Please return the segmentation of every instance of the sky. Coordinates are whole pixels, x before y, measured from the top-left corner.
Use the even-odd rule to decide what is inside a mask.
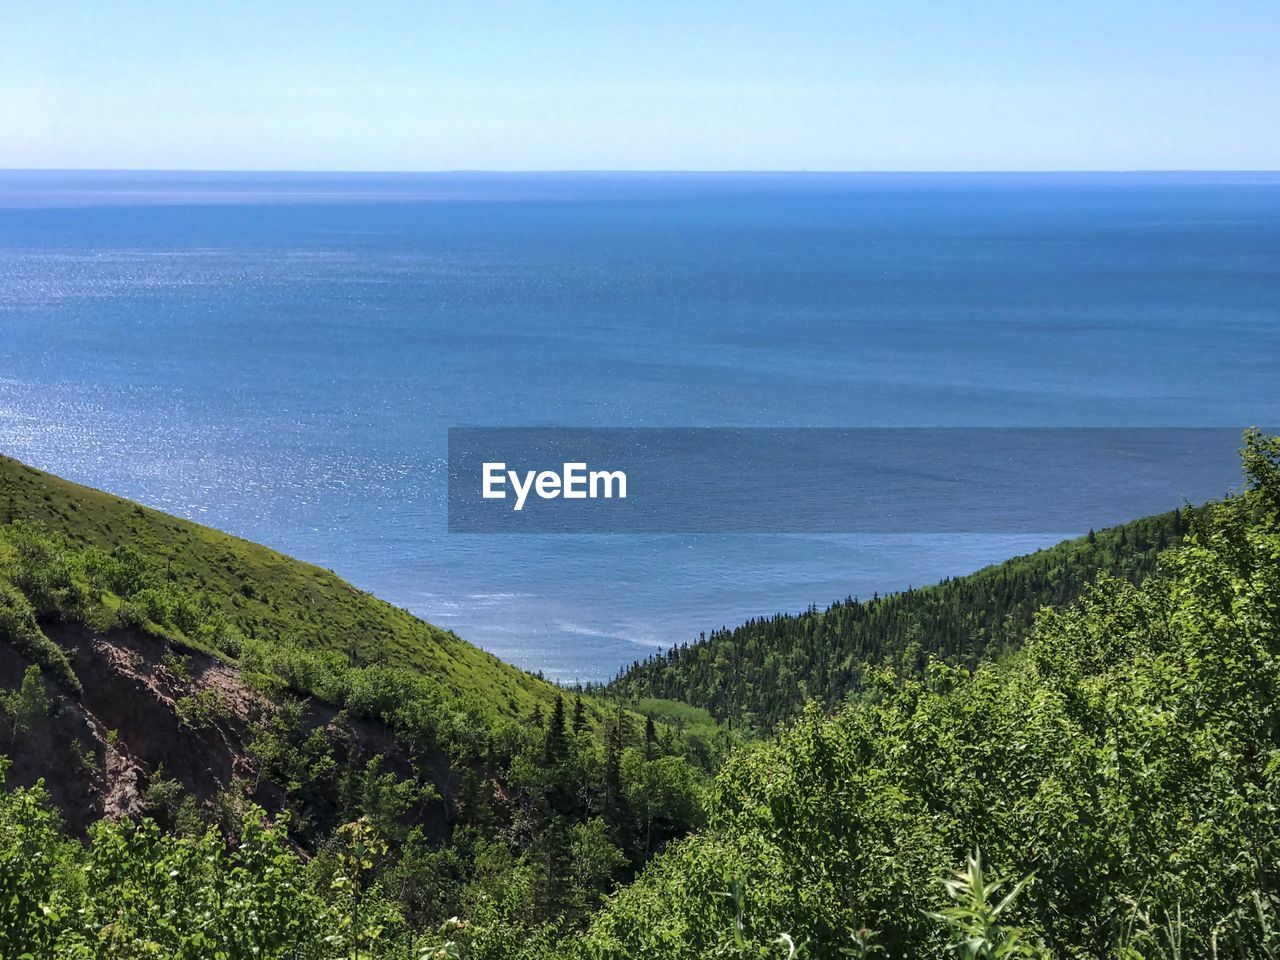
[[[127,0],[0,0],[0,168],[421,171],[448,170],[1003,170],[1280,169],[1280,4],[1273,0],[873,0],[524,0],[361,0]]]

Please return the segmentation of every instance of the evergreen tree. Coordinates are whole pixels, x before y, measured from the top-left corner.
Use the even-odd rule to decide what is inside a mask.
[[[562,761],[567,755],[566,719],[563,698],[557,694],[544,742],[544,759],[548,765],[556,764]]]
[[[610,828],[616,843],[625,850],[630,848],[628,807],[624,791],[621,767],[622,755],[626,745],[625,721],[621,705],[619,705],[614,720],[606,727],[604,749],[605,756],[604,777],[603,817]]]
[[[554,817],[540,841],[542,860],[537,886],[538,909],[542,920],[553,921],[563,917],[569,905],[571,890],[572,867],[571,860],[571,831],[562,817]]]
[[[732,729],[770,729],[800,713],[807,701],[831,709],[862,690],[864,665],[892,665],[916,677],[932,657],[970,669],[1017,646],[1044,606],[1070,604],[1103,573],[1138,584],[1156,572],[1159,551],[1182,542],[1202,510],[1190,507],[1103,530],[936,585],[863,600],[849,597],[823,610],[811,606],[805,613],[753,619],[732,630],[720,630],[636,662],[606,688],[625,699],[654,697],[681,701],[704,708]]]

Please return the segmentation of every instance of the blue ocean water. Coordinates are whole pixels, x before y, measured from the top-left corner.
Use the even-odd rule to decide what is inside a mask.
[[[514,662],[558,679],[601,679],[653,649],[750,616],[931,582],[1082,531],[1016,536],[482,536],[445,533],[444,458],[447,426],[1041,426],[1229,426],[1280,420],[1280,175],[452,175],[391,176],[0,173],[0,449],[29,463],[274,546],[327,567]]]

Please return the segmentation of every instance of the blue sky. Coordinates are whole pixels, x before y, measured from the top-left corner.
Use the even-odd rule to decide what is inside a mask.
[[[322,0],[241,2],[6,0],[0,3],[0,167],[345,170],[554,169],[827,170],[1280,169],[1280,4],[1273,0],[1054,0],[897,0],[822,2],[545,0],[441,3]]]

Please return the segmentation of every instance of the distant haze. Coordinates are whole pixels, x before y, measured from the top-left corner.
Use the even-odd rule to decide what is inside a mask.
[[[122,4],[13,0],[0,13],[0,168],[271,170],[974,170],[1277,169],[1280,159],[1280,5],[1271,0],[1080,2],[906,0],[879,4],[833,0],[788,4],[739,1],[621,3],[578,0],[503,0],[482,4],[321,0],[176,4],[147,0]]]

